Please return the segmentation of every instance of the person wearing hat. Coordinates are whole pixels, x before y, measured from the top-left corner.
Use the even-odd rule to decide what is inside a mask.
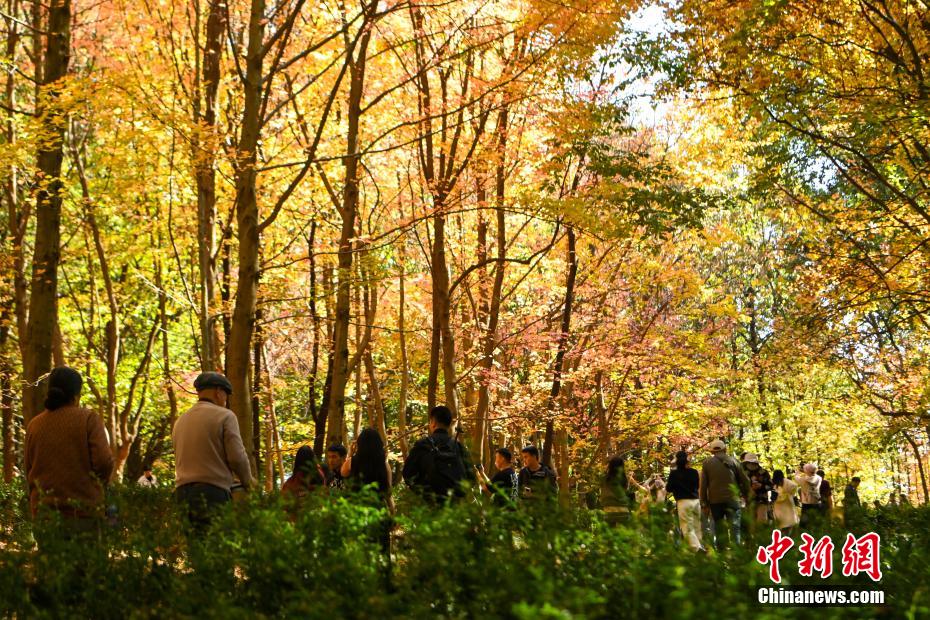
[[[178,418],[174,426],[172,436],[175,451],[176,475],[176,498],[187,508],[188,516],[195,529],[203,530],[209,524],[213,511],[232,499],[231,491],[236,477],[246,490],[252,482],[250,462],[242,441],[236,416],[226,406],[233,387],[223,374],[216,372],[204,372],[193,382],[198,395],[198,402]]]
[[[728,546],[731,528],[737,546],[741,543],[740,521],[741,517],[741,509],[740,496],[745,500],[750,490],[750,483],[744,471],[733,457],[727,454],[726,446],[722,440],[714,440],[709,447],[712,455],[704,461],[701,472],[700,489],[700,498],[705,510],[710,510],[715,526],[717,549],[723,549]]]
[[[773,488],[771,477],[768,471],[761,467],[758,457],[755,453],[744,453],[742,460],[742,466],[750,482],[752,506],[750,513],[753,525],[764,524],[770,522],[771,502],[771,492]]]
[[[40,509],[50,509],[60,515],[66,536],[88,534],[98,532],[104,513],[104,488],[113,472],[114,461],[102,420],[95,412],[79,405],[83,377],[75,370],[68,367],[57,367],[48,376],[45,409],[30,421],[26,430],[24,464],[29,492],[30,507],[33,517],[40,516]]]

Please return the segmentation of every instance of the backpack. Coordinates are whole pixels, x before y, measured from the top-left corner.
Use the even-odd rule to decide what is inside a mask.
[[[443,498],[451,494],[460,497],[464,495],[461,484],[465,477],[465,471],[457,440],[450,438],[445,441],[436,441],[434,436],[428,436],[427,441],[428,452],[424,462],[425,466],[425,480],[427,488],[437,497]]]

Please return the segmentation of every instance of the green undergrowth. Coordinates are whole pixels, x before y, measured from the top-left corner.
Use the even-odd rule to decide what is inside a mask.
[[[254,496],[230,506],[202,538],[187,537],[169,491],[129,488],[111,490],[109,502],[118,508],[118,518],[105,525],[100,536],[69,538],[61,525],[34,525],[25,516],[25,501],[18,486],[0,487],[0,608],[7,617],[171,618],[175,617],[414,618],[917,618],[930,616],[930,509],[891,508],[869,516],[867,528],[881,533],[883,581],[876,585],[867,577],[843,578],[839,573],[844,530],[829,531],[836,545],[834,576],[827,580],[799,577],[797,545],[781,563],[785,584],[815,583],[885,590],[886,605],[866,608],[760,607],[756,602],[756,588],[770,585],[767,568],[755,562],[756,543],[724,553],[692,554],[673,537],[671,513],[655,513],[620,528],[606,525],[597,511],[501,511],[472,502],[436,510],[400,496],[398,515],[391,522],[375,501],[349,497],[325,498],[306,504],[295,516],[274,496]],[[383,554],[378,534],[387,526],[393,528],[391,558]],[[41,553],[34,544],[34,533],[42,543]]]

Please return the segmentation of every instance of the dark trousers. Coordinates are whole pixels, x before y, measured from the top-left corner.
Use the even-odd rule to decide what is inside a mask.
[[[34,525],[34,537],[40,551],[44,551],[55,543],[87,545],[94,545],[100,542],[103,522],[101,518],[88,516],[80,516],[64,515],[48,511],[40,514]]]
[[[801,509],[800,523],[799,524],[801,528],[815,527],[821,524],[824,513],[821,504],[802,504]]]
[[[195,533],[202,534],[209,526],[217,510],[231,501],[231,493],[228,489],[224,489],[207,483],[189,483],[176,488],[175,493],[176,499],[186,510],[191,527]]]
[[[733,537],[737,545],[741,544],[741,507],[739,501],[732,500],[724,503],[711,503],[710,508],[715,527],[716,541],[716,545],[718,549],[724,549],[729,546],[730,532],[731,528],[733,532]]]

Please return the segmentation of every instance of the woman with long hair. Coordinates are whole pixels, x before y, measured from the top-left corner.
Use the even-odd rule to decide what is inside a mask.
[[[775,470],[772,476],[772,483],[777,495],[773,505],[773,515],[777,526],[785,535],[789,535],[795,526],[800,522],[794,503],[794,498],[798,491],[799,485],[793,480],[785,476],[783,470]]]
[[[349,455],[342,467],[341,472],[349,489],[360,491],[373,486],[384,505],[388,508],[389,516],[381,521],[377,537],[388,560],[387,577],[390,580],[390,534],[393,524],[391,516],[394,512],[394,504],[392,496],[392,475],[386,456],[385,446],[380,434],[374,428],[366,428],[360,432],[350,449]]]
[[[631,487],[625,468],[625,462],[622,456],[616,455],[608,459],[607,468],[601,489],[601,506],[605,513],[605,517],[608,524],[615,525],[629,521],[631,513],[631,508],[635,495]]]
[[[693,551],[703,551],[701,519],[701,509],[699,497],[699,490],[700,478],[698,472],[690,466],[688,453],[682,449],[675,454],[675,468],[670,472],[666,488],[675,497],[680,529],[683,536]]]

